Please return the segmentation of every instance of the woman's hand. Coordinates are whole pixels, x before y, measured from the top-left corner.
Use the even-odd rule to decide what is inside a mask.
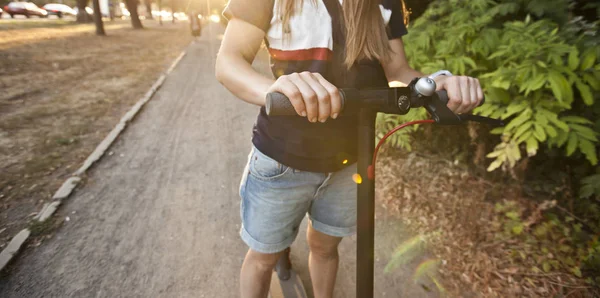
[[[273,92],[280,92],[287,96],[290,100],[298,115],[305,117],[311,122],[324,122],[330,117],[334,119],[339,115],[342,107],[341,97],[338,89],[324,78],[319,73],[303,72],[301,73],[293,73],[289,75],[280,76],[272,86],[267,91],[268,93]]]
[[[479,105],[483,99],[483,93],[478,79],[465,76],[448,76],[442,75],[435,78],[437,86],[437,90],[446,90],[448,95],[449,101],[447,105],[449,109],[458,114],[463,113],[467,113]]]

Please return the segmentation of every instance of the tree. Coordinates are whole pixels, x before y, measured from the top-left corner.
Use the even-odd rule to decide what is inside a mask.
[[[162,0],[157,0],[158,9],[159,13],[158,20],[159,18],[159,23],[162,27],[163,23],[162,20]]]
[[[126,6],[130,13],[131,22],[134,29],[143,29],[143,26],[139,18],[138,12],[137,8],[138,8],[139,1],[137,0],[125,0],[125,2]]]
[[[176,2],[175,0],[171,0],[171,15],[172,23],[175,23],[175,15],[174,15],[176,8]]]
[[[147,14],[147,18],[149,19],[153,19],[152,10],[152,6],[151,8],[152,1],[150,0],[146,0],[144,1],[145,5]]]
[[[93,4],[94,15],[94,19],[96,30],[96,35],[102,36],[106,35],[104,30],[102,18],[102,14],[100,9],[99,0],[92,0]]]
[[[80,23],[85,23],[90,22],[92,21],[92,17],[87,13],[86,9],[87,3],[88,5],[88,0],[77,0],[77,4],[78,12],[77,16],[76,21]]]

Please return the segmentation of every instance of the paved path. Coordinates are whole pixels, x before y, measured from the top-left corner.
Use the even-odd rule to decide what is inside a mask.
[[[250,147],[251,127],[259,109],[232,97],[214,78],[214,58],[222,28],[212,27],[214,39],[209,39],[207,29],[202,40],[190,46],[187,54],[162,87],[112,148],[113,154],[104,158],[90,173],[89,179],[56,215],[70,218],[53,236],[39,247],[26,250],[11,267],[7,275],[0,279],[0,297],[238,297],[238,273],[246,247],[239,237],[239,209],[238,184]],[[411,269],[384,275],[382,271],[394,248],[402,239],[399,224],[380,215],[378,221],[376,297],[424,297],[428,294],[410,280]],[[342,258],[336,289],[336,297],[345,298],[354,297],[355,273],[355,238],[343,240],[340,252]],[[305,234],[301,232],[293,248],[293,263],[309,286],[306,263],[307,253]],[[254,65],[260,70],[268,72],[268,63],[264,52]],[[306,220],[301,228],[306,231]]]

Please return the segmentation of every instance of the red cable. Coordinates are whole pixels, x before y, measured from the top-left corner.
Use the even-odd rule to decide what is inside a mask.
[[[372,162],[372,163],[368,168],[368,177],[369,181],[374,179],[375,167],[377,156],[378,151],[381,146],[389,136],[390,136],[399,130],[408,126],[412,125],[428,123],[434,123],[435,121],[431,119],[426,119],[428,120],[420,120],[408,122],[398,126],[393,129],[386,134],[378,143],[374,151]]]

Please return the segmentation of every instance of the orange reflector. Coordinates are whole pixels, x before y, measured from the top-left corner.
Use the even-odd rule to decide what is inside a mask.
[[[354,173],[356,174],[353,174],[352,178],[355,183],[360,184],[362,183],[362,178],[358,173]]]
[[[348,160],[346,159],[345,160],[344,159],[342,163],[344,164],[347,164],[348,162]]]

